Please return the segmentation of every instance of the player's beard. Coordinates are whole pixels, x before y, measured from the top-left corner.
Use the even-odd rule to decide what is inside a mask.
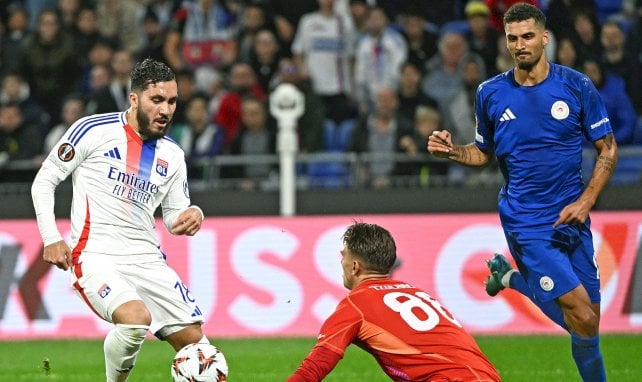
[[[157,131],[153,131],[151,128],[151,124],[152,122],[145,113],[142,112],[140,108],[136,111],[136,118],[138,123],[139,129],[139,133],[144,137],[148,139],[158,139],[162,138],[165,134],[168,128],[171,121],[169,119],[164,129]]]
[[[520,70],[523,70],[528,72],[530,71],[539,63],[543,56],[543,54],[540,54],[537,58],[531,61],[523,60],[516,60],[517,66]]]

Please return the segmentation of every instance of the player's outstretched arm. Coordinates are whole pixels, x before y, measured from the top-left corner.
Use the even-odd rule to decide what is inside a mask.
[[[599,195],[607,183],[611,176],[617,163],[618,155],[618,149],[613,134],[610,133],[593,143],[597,151],[597,157],[593,172],[586,188],[577,200],[567,206],[560,212],[559,219],[555,222],[554,227],[563,224],[583,223],[588,216],[589,212],[596,202]]]
[[[454,145],[452,142],[452,135],[448,130],[434,131],[431,136],[429,136],[427,148],[430,153],[434,156],[442,158],[446,158],[467,166],[477,167],[486,165],[489,161],[490,157],[473,143],[465,145]]]

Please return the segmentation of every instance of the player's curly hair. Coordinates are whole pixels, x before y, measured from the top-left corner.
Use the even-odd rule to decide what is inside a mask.
[[[379,225],[360,222],[356,222],[348,227],[342,237],[345,248],[353,255],[363,260],[365,267],[369,270],[373,272],[385,274],[390,273],[396,261],[396,245],[392,236],[389,231]]]
[[[176,80],[175,73],[167,65],[163,63],[150,58],[147,58],[142,61],[135,64],[131,74],[131,88],[135,91],[144,91],[152,84],[160,82],[166,82]]]
[[[537,7],[528,3],[516,3],[507,10],[504,15],[503,22],[505,27],[508,23],[524,21],[530,19],[534,19],[535,23],[543,27],[547,26],[546,25],[546,17],[544,13]]]

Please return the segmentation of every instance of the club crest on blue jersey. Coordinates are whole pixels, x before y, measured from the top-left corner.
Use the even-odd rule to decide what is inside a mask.
[[[168,171],[168,162],[159,158],[158,157],[156,164],[155,169],[156,167],[156,172],[161,176],[166,176]]]
[[[111,291],[111,289],[107,284],[103,284],[99,290],[98,289],[98,293],[101,298],[105,298]]]

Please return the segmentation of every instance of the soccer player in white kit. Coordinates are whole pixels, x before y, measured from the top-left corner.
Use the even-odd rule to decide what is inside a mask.
[[[130,107],[126,111],[88,116],[80,119],[70,127],[45,160],[32,185],[32,196],[40,232],[44,242],[43,260],[71,273],[73,289],[97,315],[115,325],[104,340],[106,381],[126,381],[148,330],[177,350],[190,343],[208,342],[201,329],[203,318],[189,289],[166,263],[155,234],[154,210],[161,204],[164,224],[172,234],[192,236],[199,231],[203,217],[201,208],[190,205],[184,154],[177,144],[164,136],[177,106],[177,84],[174,73],[166,65],[151,59],[146,59],[134,66],[131,77]],[[72,173],[73,195],[71,210],[71,237],[69,243],[65,242],[57,228],[54,213],[54,193],[58,184]]]

